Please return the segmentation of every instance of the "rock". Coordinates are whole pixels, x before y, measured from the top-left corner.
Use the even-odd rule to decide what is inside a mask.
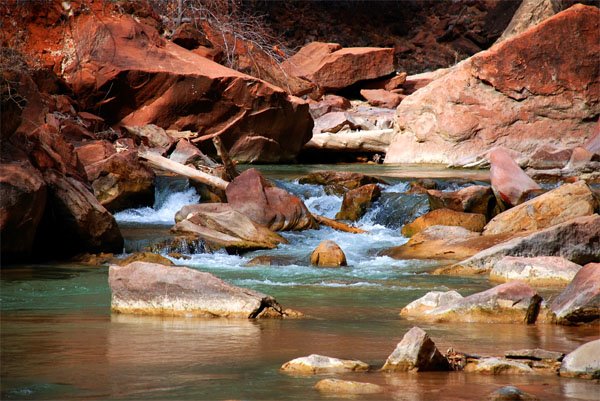
[[[390,139],[393,135],[393,129],[368,129],[370,130],[346,131],[342,133],[314,133],[310,141],[306,143],[304,149],[307,151],[320,150],[334,152],[343,152],[347,154],[355,154],[358,161],[361,153],[385,153],[389,144]],[[382,159],[380,155],[377,159],[372,158],[378,162]]]
[[[491,188],[486,186],[474,185],[451,192],[445,192],[438,190],[428,190],[427,193],[429,200],[431,210],[441,209],[443,208],[466,213],[473,213],[482,214],[489,217],[495,206],[495,199]]]
[[[525,257],[548,256],[559,256],[581,265],[600,258],[600,216],[595,215],[576,218],[567,222],[557,225],[516,238],[511,239],[488,248],[459,263],[452,268],[461,273],[489,271],[503,256],[520,256]]]
[[[141,126],[126,126],[122,127],[127,131],[128,134],[141,141],[141,144],[151,148],[159,150],[162,155],[172,146],[175,141],[168,135],[164,129],[154,124],[148,124]]]
[[[376,184],[368,184],[358,188],[350,190],[344,194],[342,205],[340,211],[336,214],[335,218],[341,220],[347,220],[356,221],[366,213],[368,209],[381,195],[380,187]]]
[[[123,249],[123,238],[114,217],[101,205],[90,191],[80,182],[73,178],[63,176],[51,169],[42,173],[48,188],[48,202],[38,235],[36,248],[40,252],[46,252],[50,255],[72,255],[84,252],[98,253],[103,252],[121,253]]]
[[[509,24],[504,31],[496,43],[497,43],[515,36],[524,32],[530,28],[561,11],[560,2],[555,0],[524,0],[515,13]]]
[[[508,152],[502,148],[495,148],[489,154],[490,164],[491,162],[490,176],[491,184],[493,189],[507,205],[512,206],[518,205],[524,201],[530,192],[539,190],[542,188],[526,174],[512,158]]]
[[[594,153],[595,154],[600,154],[600,122],[598,123],[597,123],[595,127],[594,132],[590,138],[584,143],[583,147],[590,152]]]
[[[78,264],[93,266],[97,266],[108,265],[112,263],[115,259],[114,254],[110,253],[103,253],[95,254],[86,253],[77,255],[70,260]]]
[[[581,145],[592,135],[600,105],[600,77],[597,60],[600,56],[600,48],[596,45],[600,40],[600,11],[595,7],[575,5],[523,32],[461,62],[423,88],[404,99],[397,109],[396,134],[384,159],[386,163],[454,163],[465,158],[478,155],[496,146],[502,146],[530,156],[539,147],[550,142],[561,149]]]
[[[263,81],[227,68],[162,39],[154,27],[136,21],[129,15],[112,15],[99,18],[92,14],[82,14],[74,19],[70,36],[66,39],[74,44],[74,52],[79,56],[65,61],[65,77],[79,98],[84,109],[92,109],[102,100],[101,115],[109,125],[143,126],[151,124],[167,129],[183,130],[188,129],[208,135],[219,135],[233,158],[243,162],[274,162],[292,160],[310,138],[313,125],[306,102],[288,95],[285,91]],[[97,38],[92,43],[88,38]]]
[[[77,147],[75,149],[77,156],[84,167],[88,166],[101,161],[109,157],[117,152],[115,146],[110,142],[106,140],[94,140],[90,141],[84,142]]]
[[[417,318],[437,308],[446,306],[464,297],[456,291],[449,291],[445,292],[437,291],[430,291],[422,297],[410,303],[400,311],[400,316],[409,317],[415,317]]]
[[[495,391],[488,396],[487,401],[539,401],[538,398],[519,389],[513,386],[505,386]]]
[[[321,392],[325,393],[336,394],[361,395],[362,394],[373,394],[380,393],[384,391],[383,387],[375,384],[362,382],[333,379],[323,379],[316,383],[315,388]]]
[[[565,357],[560,368],[560,376],[567,377],[575,377],[587,379],[596,379],[600,378],[600,339],[583,344],[567,355]]]
[[[577,147],[573,148],[570,159],[565,167],[565,170],[576,170],[580,169],[585,168],[587,164],[594,160],[595,154],[583,147]]]
[[[171,231],[178,234],[193,235],[207,242],[213,247],[218,248],[222,247],[232,252],[236,252],[263,249],[272,249],[283,243],[288,243],[284,238],[265,227],[253,221],[242,213],[235,210],[229,204],[213,203],[204,203],[206,204],[188,205],[181,209],[176,216],[176,224]]]
[[[40,173],[27,161],[15,162],[8,163],[3,161],[0,165],[0,238],[1,256],[4,261],[29,255],[33,250],[35,236],[46,205],[46,185]]]
[[[153,263],[135,262],[125,266],[112,265],[109,269],[109,283],[112,293],[111,308],[114,313],[171,316],[201,317],[255,318],[264,316],[272,317],[271,312],[281,317],[283,313],[281,307],[274,298],[255,291],[234,286],[223,281],[211,274],[180,266],[167,266]]]
[[[136,262],[143,262],[168,266],[173,266],[174,264],[171,260],[159,254],[150,252],[137,252],[115,262],[116,265],[121,266],[125,266],[131,263]]]
[[[474,232],[481,232],[486,222],[486,217],[482,214],[458,212],[450,209],[439,209],[433,210],[419,217],[412,222],[404,226],[401,231],[404,236],[410,237],[420,232],[426,228],[432,226],[440,225],[443,226],[458,226]]]
[[[253,258],[244,265],[248,267],[257,266],[282,266],[287,265],[294,264],[294,259],[290,257],[283,256],[267,255],[261,255]]]
[[[257,169],[250,169],[245,171],[237,177],[227,186],[226,193],[227,200],[232,209],[245,215],[255,222],[275,231],[298,230],[317,228],[318,225],[306,207],[300,199],[284,190],[276,187],[263,178]]]
[[[291,76],[304,79],[312,83],[322,92],[334,91],[345,88],[357,82],[386,76],[394,72],[394,52],[392,48],[375,48],[369,47],[341,48],[340,44],[313,42],[303,47],[294,55],[281,64],[282,69]]]
[[[328,186],[333,187],[332,189],[339,189],[338,193],[342,193],[348,190],[354,189],[369,184],[387,184],[386,182],[376,177],[358,173],[329,171],[318,171],[310,174],[299,179],[299,184],[308,184]]]
[[[302,357],[291,360],[282,365],[281,370],[285,372],[303,374],[334,373],[338,373],[360,371],[366,371],[369,369],[369,365],[361,361],[355,360],[347,360],[313,354],[306,357]]]
[[[337,133],[341,131],[354,130],[362,128],[361,124],[350,114],[342,111],[343,112],[331,112],[323,115],[315,120],[315,124],[313,130],[313,134],[322,133]]]
[[[374,80],[369,81],[361,83],[361,89],[383,89],[390,92],[395,90],[399,90],[403,93],[402,87],[405,83],[408,76],[406,72],[402,72],[390,78],[385,78]]]
[[[561,361],[565,355],[563,353],[536,348],[537,349],[528,349],[509,351],[505,352],[505,357],[512,359],[542,360],[548,360]]]
[[[558,323],[565,324],[574,324],[591,322],[600,318],[600,263],[589,263],[579,270],[573,279],[565,289],[554,299],[550,305],[551,310],[555,313]]]
[[[534,373],[534,370],[526,364],[501,358],[491,357],[487,358],[483,358],[474,363],[467,364],[465,368],[465,372],[470,372],[495,375],[504,374],[513,375],[526,374],[530,374]]]
[[[548,145],[537,149],[531,156],[528,165],[530,168],[537,169],[553,169],[557,168],[559,169],[565,167],[569,161],[573,152],[573,149],[561,149]]]
[[[496,263],[494,265],[490,272],[490,280],[505,282],[515,280],[525,281],[533,285],[565,285],[570,282],[581,268],[581,266],[561,257],[552,256],[522,257],[505,256]]]
[[[186,49],[191,50],[196,48],[200,46],[204,46],[210,48],[212,47],[212,43],[208,39],[205,33],[195,25],[191,23],[183,23],[176,28],[171,37],[171,41],[176,44]]]
[[[524,323],[547,322],[551,321],[551,315],[543,303],[541,298],[535,290],[525,283],[515,281],[499,285],[490,289],[462,298],[458,298],[454,301],[431,310],[421,316],[422,319],[438,322],[445,322],[449,321],[458,322],[516,323]]]
[[[451,370],[448,361],[439,351],[427,333],[419,327],[414,327],[407,332],[399,343],[394,351],[387,359],[382,369],[384,371],[412,371],[416,372],[427,371],[444,371]]]
[[[200,151],[196,146],[192,144],[188,141],[184,139],[180,139],[172,153],[169,155],[169,159],[182,164],[187,165],[185,164],[201,165],[209,167],[216,167],[217,165],[209,158]]]
[[[433,190],[438,189],[438,185],[436,181],[432,179],[418,179],[410,182],[410,188],[406,193],[413,194],[426,194],[428,190]]]
[[[315,248],[310,257],[310,261],[312,265],[322,267],[332,267],[347,266],[347,263],[345,255],[342,249],[335,242],[328,240],[324,240]]]
[[[375,107],[379,107],[388,108],[392,109],[398,106],[404,97],[403,95],[397,94],[384,89],[361,89],[360,93],[367,101],[371,105]]]
[[[493,218],[485,227],[483,231],[484,235],[538,230],[562,223],[577,217],[593,215],[596,206],[596,202],[592,192],[583,180],[572,184],[565,184],[553,190],[503,212]]]
[[[351,104],[349,100],[341,96],[330,94],[326,94],[320,101],[316,102],[309,103],[309,106],[311,115],[315,120],[324,115],[331,112],[338,111],[343,111],[351,108]]]

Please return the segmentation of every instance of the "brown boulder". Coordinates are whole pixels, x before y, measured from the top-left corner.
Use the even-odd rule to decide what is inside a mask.
[[[84,108],[89,109],[102,101],[102,115],[110,125],[117,123],[129,126],[144,126],[151,123],[166,129],[193,130],[208,135],[220,135],[224,144],[234,158],[247,162],[257,161],[272,162],[293,159],[304,144],[310,139],[312,126],[307,104],[299,99],[290,97],[284,91],[265,82],[229,69],[162,39],[154,28],[135,21],[132,17],[124,15],[98,18],[93,15],[80,15],[73,21],[72,38],[78,56],[65,68],[65,77],[79,97]]]
[[[440,225],[445,226],[458,226],[474,232],[481,232],[486,222],[486,218],[484,214],[470,213],[465,213],[456,211],[449,209],[442,208],[433,210],[419,217],[412,222],[402,227],[402,236],[410,237],[420,232],[426,228],[432,226]]]
[[[309,103],[310,113],[313,119],[317,119],[322,116],[328,113],[335,111],[343,111],[348,109],[352,106],[349,100],[341,96],[330,94],[325,94],[321,100],[317,102],[313,102]]]
[[[318,225],[302,201],[297,197],[280,188],[274,186],[266,180],[262,176],[256,169],[250,169],[245,171],[237,177],[227,186],[226,193],[227,201],[232,209],[245,215],[255,222],[275,231],[298,230],[317,228]]]
[[[427,333],[419,327],[413,327],[404,335],[394,351],[387,359],[382,369],[384,371],[413,371],[417,372],[426,371],[444,371],[451,370],[448,361],[440,352]]]
[[[556,315],[558,323],[565,324],[574,324],[585,323],[600,319],[600,263],[589,263],[579,270],[573,279],[561,294],[556,297],[549,306]]]
[[[508,152],[502,148],[496,148],[489,153],[489,157],[491,165],[490,172],[490,177],[492,188],[508,206],[514,206],[523,202],[531,192],[541,190],[540,186],[527,175],[512,158]]]
[[[342,249],[335,242],[328,240],[324,240],[315,248],[310,257],[310,261],[312,265],[322,267],[333,267],[346,266],[347,263],[345,255]]]
[[[323,379],[315,384],[315,389],[323,393],[343,395],[349,395],[372,394],[380,393],[384,391],[383,387],[376,384],[362,382],[333,379]]]
[[[381,195],[381,190],[377,184],[368,184],[358,188],[350,190],[344,194],[341,209],[336,215],[336,219],[356,221],[366,213],[371,204],[377,200]]]
[[[447,73],[402,101],[397,110],[397,134],[390,145],[386,157],[385,163],[451,163],[480,154],[496,146],[503,146],[530,156],[541,144],[552,143],[559,148],[569,148],[584,143],[592,134],[600,108],[600,65],[596,62],[600,57],[600,10],[592,6],[575,5],[516,36],[503,41],[449,69]]]
[[[431,210],[441,209],[443,208],[453,210],[458,212],[482,214],[489,218],[496,205],[495,198],[490,187],[475,185],[451,192],[446,192],[439,190],[428,190],[427,193]]]
[[[84,167],[84,168],[90,165],[101,161],[116,153],[115,146],[110,142],[106,140],[95,140],[82,143],[77,147],[75,149],[77,156]]]
[[[397,94],[384,89],[363,89],[359,92],[367,101],[371,105],[375,107],[389,108],[392,109],[398,106],[404,97],[403,95]]]

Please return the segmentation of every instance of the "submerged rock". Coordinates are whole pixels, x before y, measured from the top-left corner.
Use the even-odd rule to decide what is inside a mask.
[[[384,391],[383,387],[375,384],[362,382],[333,379],[323,379],[316,383],[315,388],[322,393],[339,394],[349,395],[372,394],[380,393]]]
[[[407,237],[410,237],[431,226],[458,226],[474,232],[481,232],[486,224],[486,219],[485,215],[476,213],[468,213],[460,212],[449,209],[442,208],[440,209],[433,210],[419,217],[411,223],[405,225],[402,229],[402,234]]]
[[[550,305],[551,310],[555,313],[558,323],[565,324],[575,324],[592,322],[600,318],[600,263],[589,263],[579,270],[567,287],[554,299]]]
[[[561,257],[546,256],[532,257],[519,257],[505,256],[494,264],[490,272],[490,280],[505,282],[515,280],[525,281],[534,285],[565,285],[570,282],[581,268],[581,266]]]
[[[419,327],[412,327],[405,335],[392,354],[387,359],[382,369],[384,371],[412,371],[416,372],[425,371],[442,371],[451,370],[448,360],[441,354],[427,333]]]
[[[124,266],[134,262],[143,262],[163,265],[168,266],[173,266],[174,264],[171,260],[159,254],[150,252],[138,252],[119,260],[113,262],[120,266]]]
[[[254,318],[273,315],[283,317],[286,313],[274,298],[255,291],[234,286],[223,281],[211,274],[180,266],[167,266],[151,263],[136,262],[123,266],[112,265],[109,269],[109,284],[112,292],[111,305],[112,312],[119,313],[150,315],[199,317]]]
[[[575,377],[587,379],[600,379],[600,339],[598,339],[584,344],[565,356],[560,368],[560,376],[569,377]]]
[[[304,357],[294,359],[282,365],[281,370],[285,372],[293,373],[306,374],[331,373],[338,373],[360,371],[366,371],[369,369],[369,365],[359,360],[347,360],[314,354]]]
[[[333,267],[346,266],[347,263],[345,255],[342,249],[335,242],[328,240],[323,240],[312,253],[310,257],[310,261],[312,265],[322,267]]]
[[[377,184],[369,184],[350,190],[344,194],[341,208],[335,217],[340,220],[348,220],[355,221],[359,219],[367,212],[369,207],[381,196],[381,190]]]
[[[538,398],[519,389],[513,386],[505,386],[495,391],[488,396],[487,401],[539,401]]]
[[[537,349],[528,349],[509,351],[505,352],[505,357],[512,359],[542,360],[546,360],[561,361],[565,355],[563,353],[536,348]]]

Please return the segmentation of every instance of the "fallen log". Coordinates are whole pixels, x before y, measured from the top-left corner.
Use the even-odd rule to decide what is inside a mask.
[[[385,153],[391,141],[393,134],[393,129],[382,129],[380,130],[369,130],[353,131],[333,133],[319,133],[313,134],[312,139],[304,145],[304,149],[320,149],[337,151],[372,152],[381,152]]]
[[[335,229],[340,231],[358,234],[363,233],[368,232],[359,228],[353,227],[344,223],[331,219],[319,215],[313,214],[313,216],[318,223]]]
[[[222,179],[171,160],[149,151],[139,151],[138,153],[139,157],[149,162],[152,166],[180,175],[192,180],[196,181],[217,189],[226,190],[229,183]]]

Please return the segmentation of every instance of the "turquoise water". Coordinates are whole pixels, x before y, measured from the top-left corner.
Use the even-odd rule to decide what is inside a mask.
[[[330,400],[338,398],[319,394],[312,386],[322,378],[333,377],[377,383],[386,387],[386,393],[354,399],[391,400],[479,400],[502,385],[513,384],[546,400],[598,399],[599,386],[591,382],[550,376],[491,376],[457,373],[384,374],[377,372],[407,330],[417,324],[429,333],[443,353],[448,348],[479,355],[500,355],[505,350],[536,347],[566,352],[598,336],[598,327],[562,327],[549,325],[425,324],[399,319],[398,312],[404,305],[432,290],[456,290],[465,295],[491,287],[485,278],[452,278],[427,274],[436,264],[423,261],[400,261],[377,256],[378,250],[407,241],[398,232],[403,221],[427,210],[420,199],[403,195],[408,182],[392,177],[380,202],[357,223],[369,233],[356,235],[326,229],[284,234],[290,243],[275,250],[253,252],[242,257],[223,253],[190,255],[190,259],[174,259],[175,263],[210,272],[230,282],[275,296],[282,305],[302,311],[308,317],[300,320],[267,320],[261,321],[141,317],[111,314],[107,268],[58,264],[3,267],[0,285],[1,323],[1,399],[63,399]],[[154,208],[131,210],[117,215],[131,250],[168,235],[168,216],[197,196],[182,183],[167,183]],[[363,360],[374,367],[370,373],[308,376],[291,376],[278,371],[285,361],[314,353]],[[297,185],[293,179],[303,167],[265,167],[266,173],[303,199],[312,210],[331,217],[339,208],[341,198],[325,194],[321,187]],[[308,266],[309,252],[324,238],[335,240],[347,254],[349,266],[337,269],[321,269]],[[284,259],[284,266],[245,266],[252,257],[267,254]]]

